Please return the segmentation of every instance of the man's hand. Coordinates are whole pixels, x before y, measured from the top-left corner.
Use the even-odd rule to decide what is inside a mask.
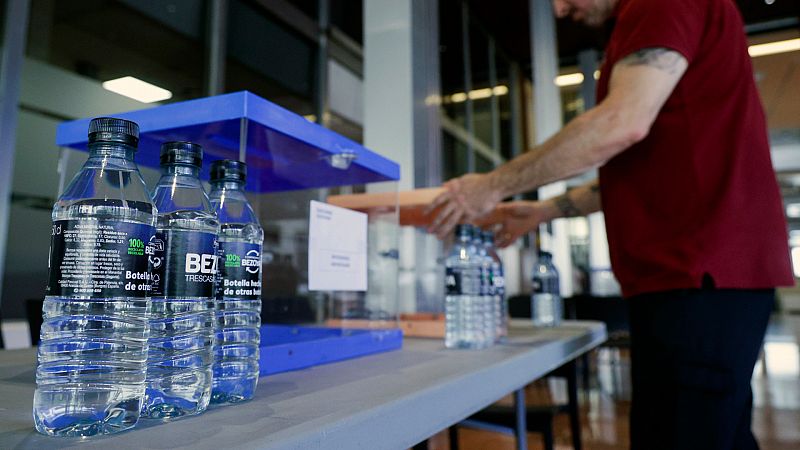
[[[491,215],[484,220],[478,221],[479,226],[495,229],[496,245],[502,248],[510,245],[525,234],[536,229],[541,223],[549,221],[554,214],[551,203],[531,201],[516,201],[500,204]]]
[[[444,184],[445,191],[437,197],[425,211],[426,216],[438,210],[428,229],[429,232],[435,234],[441,239],[449,235],[457,224],[474,221],[492,211],[502,199],[502,194],[494,186],[490,174],[469,174],[459,178],[453,179]]]

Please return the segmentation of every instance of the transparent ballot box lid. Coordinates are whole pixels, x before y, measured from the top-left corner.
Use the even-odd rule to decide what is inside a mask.
[[[140,142],[136,160],[148,185],[153,187],[158,177],[160,145],[168,141],[190,141],[203,145],[204,157],[201,178],[207,182],[211,163],[221,159],[241,160],[247,164],[247,196],[258,216],[265,235],[262,259],[262,322],[269,324],[309,325],[342,328],[393,328],[397,327],[398,231],[397,200],[366,211],[328,204],[330,196],[378,191],[389,198],[396,197],[400,169],[398,164],[336,133],[248,92],[239,92],[111,115],[139,123]],[[56,142],[62,148],[61,179],[68,181],[83,161],[75,152],[86,151],[88,126],[91,118],[62,123],[57,129]]]

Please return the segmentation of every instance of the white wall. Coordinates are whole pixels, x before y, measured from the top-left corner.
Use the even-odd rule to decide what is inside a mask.
[[[99,82],[32,59],[27,59],[23,66],[20,96],[20,106],[15,153],[15,165],[11,191],[15,194],[53,199],[57,196],[59,175],[57,171],[60,151],[55,144],[55,129],[62,120],[105,115],[152,106],[104,90]],[[9,223],[4,283],[1,302],[4,319],[24,317],[23,303],[26,298],[42,298],[45,287],[49,246],[50,210],[36,209],[18,203],[12,205]],[[84,152],[71,151],[66,173],[67,180],[71,179],[87,156]],[[147,169],[144,175],[149,179],[155,178],[154,171]]]

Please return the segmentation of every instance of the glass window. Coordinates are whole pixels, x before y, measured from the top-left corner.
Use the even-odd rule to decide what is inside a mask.
[[[462,22],[460,8],[453,8],[453,4],[449,2],[439,2],[440,73],[442,101],[443,110],[447,116],[466,129],[466,100],[463,53]]]
[[[0,45],[2,45],[4,41],[4,29],[6,18],[6,0],[0,0]]]
[[[226,90],[230,92],[248,90],[299,114],[305,115],[313,113],[313,95],[316,44],[271,19],[259,8],[243,0],[236,0],[229,3],[226,75]]]
[[[319,0],[291,0],[291,4],[297,8],[305,14],[310,18],[316,21],[318,17],[319,5]]]
[[[494,165],[492,161],[486,158],[481,154],[476,152],[475,157],[476,168],[476,172],[480,173],[484,173],[489,172],[494,169]]]
[[[467,173],[467,148],[465,144],[446,131],[443,131],[442,136],[443,179],[445,181],[462,175]]]
[[[487,35],[470,20],[470,47],[472,90],[469,95],[473,100],[473,122],[475,137],[490,146],[492,145],[492,115],[491,100],[493,93],[490,83],[489,41]]]
[[[204,3],[192,0],[173,0],[169,2],[129,0],[92,0],[74,1],[34,0],[31,5],[26,52],[27,56],[99,81],[106,81],[127,76],[132,76],[170,91],[172,96],[168,101],[184,100],[203,96],[204,60]]]
[[[561,88],[561,96],[563,115],[563,123],[566,124],[584,111],[584,102],[580,90],[580,86],[569,87]]]
[[[363,44],[363,2],[350,0],[330,0],[330,17],[331,25],[335,27],[359,44]]]
[[[511,98],[510,89],[512,83],[510,72],[511,63],[499,50],[496,54],[497,88],[496,93],[498,100],[500,135],[500,150],[501,156],[507,160],[511,159],[513,154],[512,141],[513,128],[515,125],[512,116],[512,101],[519,101]]]

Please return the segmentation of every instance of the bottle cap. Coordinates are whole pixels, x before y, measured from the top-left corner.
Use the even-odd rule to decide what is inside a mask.
[[[544,251],[539,251],[539,257],[543,259],[552,259],[552,255],[550,252]]]
[[[210,182],[221,181],[231,181],[246,182],[247,168],[245,162],[231,160],[219,160],[212,163],[210,170]]]
[[[202,166],[203,150],[201,145],[195,143],[182,141],[175,142],[167,142],[161,145],[160,160],[161,165],[170,165],[177,164],[194,166],[198,168]]]
[[[99,117],[91,120],[88,132],[88,139],[89,143],[102,142],[112,142],[125,144],[135,148],[138,144],[139,140],[139,127],[137,123],[122,119],[107,117]]]

